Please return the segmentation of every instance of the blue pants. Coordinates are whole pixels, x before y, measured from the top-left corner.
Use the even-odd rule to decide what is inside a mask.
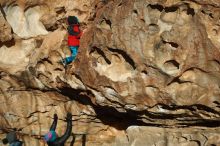
[[[69,47],[71,52],[71,56],[65,58],[65,60],[66,64],[70,64],[73,60],[74,61],[77,55],[79,46],[71,46]]]

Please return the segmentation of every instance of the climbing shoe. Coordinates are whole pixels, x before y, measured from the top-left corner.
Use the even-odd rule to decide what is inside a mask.
[[[57,62],[61,64],[65,67],[67,66],[67,65],[66,61],[63,59]]]

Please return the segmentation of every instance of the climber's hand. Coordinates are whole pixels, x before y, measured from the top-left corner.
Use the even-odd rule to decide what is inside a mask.
[[[54,119],[57,120],[58,118],[57,114],[54,114]]]
[[[67,115],[66,119],[67,121],[71,121],[72,119],[72,114],[68,112]]]

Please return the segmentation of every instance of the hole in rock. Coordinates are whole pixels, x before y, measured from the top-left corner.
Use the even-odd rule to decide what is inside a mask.
[[[193,8],[188,7],[187,12],[188,15],[190,15],[194,16],[195,14],[195,12]]]
[[[166,13],[170,12],[174,12],[178,10],[178,7],[176,6],[173,6],[169,7],[165,7],[165,9],[164,9]]]
[[[145,23],[145,20],[143,18],[139,19]]]
[[[206,15],[207,15],[213,19],[214,18],[213,13],[212,13],[208,10],[201,10],[202,13]]]
[[[212,18],[214,18],[212,13],[211,13],[208,15]]]
[[[149,24],[149,26],[158,27],[158,25],[153,23]]]
[[[55,68],[54,71],[63,71],[63,69],[59,68]]]
[[[175,48],[178,48],[179,45],[177,43],[171,42],[170,41],[171,46]]]
[[[63,14],[64,13],[65,15],[66,12],[65,7],[60,7],[60,8],[56,10],[56,12],[59,16],[59,14]]]
[[[46,28],[48,32],[49,31],[54,31],[58,29],[59,28],[64,28],[63,24],[66,24],[66,18],[62,18],[58,20],[55,22],[56,23],[51,26]]]
[[[171,45],[172,47],[177,48],[180,46],[176,43],[175,42],[171,42],[163,41],[164,44],[168,44],[167,43]]]
[[[204,14],[206,14],[204,10],[202,10],[200,11]]]
[[[119,3],[118,7],[122,6],[122,2],[120,3]]]
[[[104,50],[103,52],[100,48],[96,47],[93,47],[91,51],[90,50],[90,54],[94,52],[94,51],[98,51],[96,52],[101,55],[103,57],[107,64],[111,64],[111,62],[106,56],[104,52]]]
[[[105,18],[103,19],[106,23],[107,24],[110,26],[111,29],[112,25],[112,24],[110,20]]]
[[[1,48],[4,44],[7,48],[13,47],[11,46],[15,46],[15,41],[13,37],[11,40],[5,42],[1,42],[0,40],[0,46]]]
[[[138,14],[138,11],[137,10],[133,10],[134,13],[137,14]]]
[[[40,48],[43,42],[43,39],[37,39],[36,42],[36,48]]]
[[[161,13],[163,11],[164,7],[162,5],[156,4],[155,5],[149,4],[148,6],[152,9],[156,9],[160,11]]]
[[[170,64],[174,66],[178,69],[179,69],[179,63],[175,60],[169,60],[164,63],[165,64]]]
[[[149,73],[145,70],[144,70],[141,72],[147,75]]]
[[[220,105],[220,102],[216,101],[214,101],[212,102],[218,105]]]
[[[191,121],[193,122],[189,121],[186,125],[186,123],[179,123],[179,124],[184,126],[185,127],[193,127],[191,126],[195,127],[199,126],[200,127],[214,127],[212,128],[217,127],[219,127],[220,125],[220,124],[219,120],[214,120],[204,119],[206,120],[200,119],[202,120]]]
[[[52,32],[58,29],[58,25],[56,24],[48,28],[46,28],[47,31]]]
[[[130,64],[135,71],[136,67],[135,63],[131,57],[124,51],[119,49],[107,48],[112,52],[117,53],[121,55],[122,55],[126,62]]]

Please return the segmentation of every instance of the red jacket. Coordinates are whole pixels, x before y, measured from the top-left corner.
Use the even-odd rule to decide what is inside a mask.
[[[72,35],[68,34],[68,46],[79,46],[80,42],[80,38],[82,34],[82,33],[79,28],[79,25],[74,25],[72,26],[74,31],[75,32],[79,34],[76,35]]]

